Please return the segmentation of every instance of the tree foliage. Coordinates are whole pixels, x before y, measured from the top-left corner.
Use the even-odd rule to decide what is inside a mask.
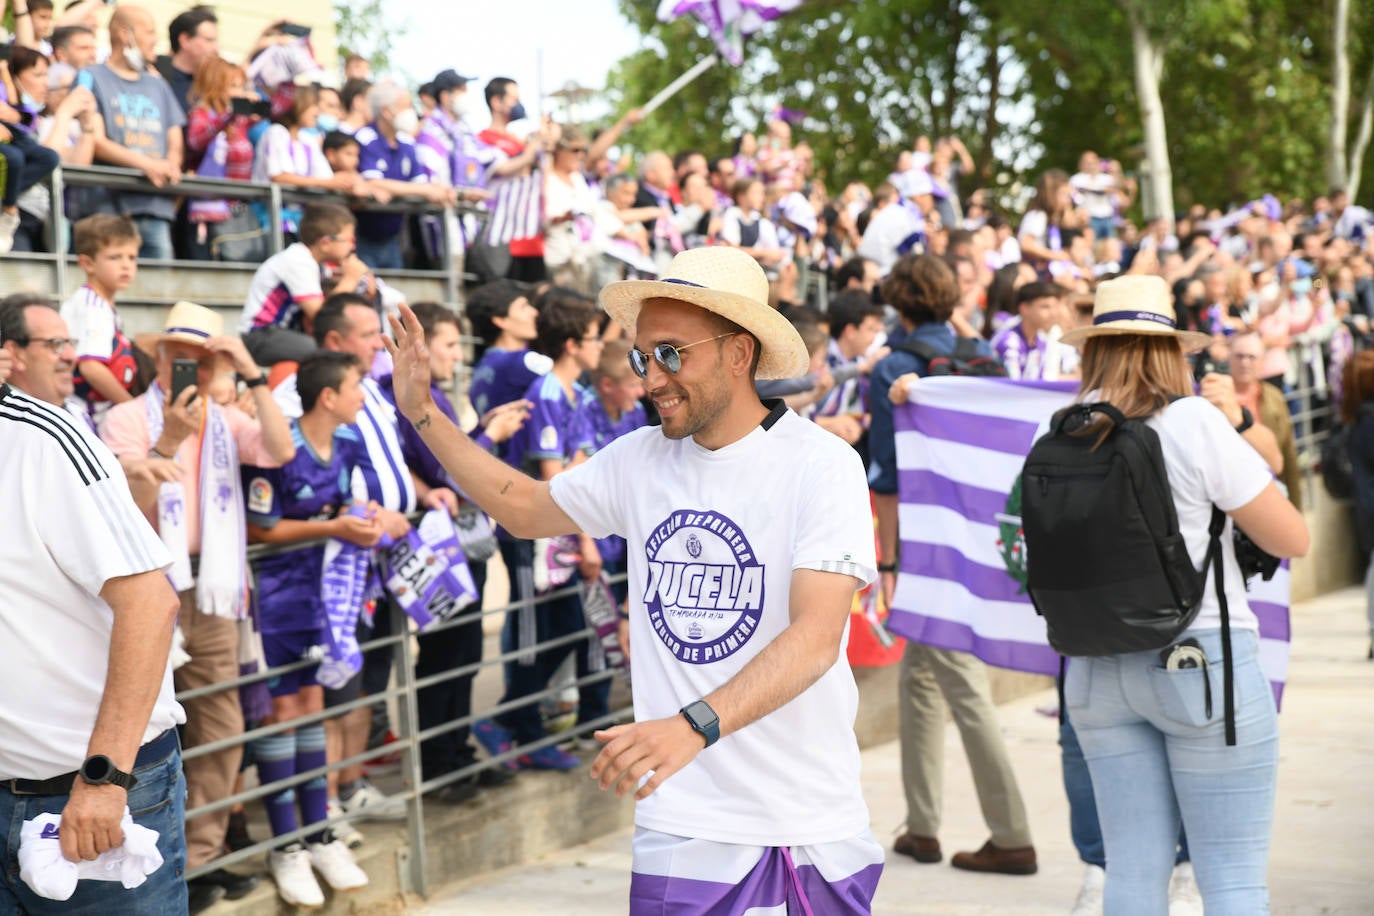
[[[369,60],[375,72],[384,73],[391,69],[396,30],[394,23],[387,23],[383,0],[335,0],[334,17],[339,58],[341,62],[352,54],[357,54]]]
[[[779,105],[807,112],[798,135],[813,145],[832,185],[850,179],[878,181],[889,172],[896,153],[918,135],[959,134],[977,161],[980,183],[998,185],[1030,180],[1045,167],[1072,168],[1084,148],[1121,160],[1130,171],[1140,164],[1142,132],[1132,76],[1130,32],[1124,3],[1138,3],[1165,54],[1161,89],[1178,203],[1224,204],[1245,201],[1268,191],[1308,198],[1324,191],[1331,76],[1331,5],[1281,0],[1032,0],[811,0],[748,40],[744,68],[714,67],[637,129],[631,140],[641,148],[725,150],[743,130],[760,130],[768,112]],[[643,100],[712,50],[709,40],[690,18],[663,25],[654,21],[654,4],[621,0],[621,11],[646,36],[642,49],[617,63],[609,81],[613,101],[623,110]],[[1374,3],[1353,3],[1349,33],[1353,107],[1358,105],[1374,60]]]

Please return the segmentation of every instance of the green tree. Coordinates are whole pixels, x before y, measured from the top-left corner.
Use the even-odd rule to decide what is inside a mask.
[[[334,17],[339,57],[341,61],[351,54],[357,54],[368,59],[376,72],[388,72],[391,68],[396,30],[395,25],[386,19],[383,0],[335,0]]]

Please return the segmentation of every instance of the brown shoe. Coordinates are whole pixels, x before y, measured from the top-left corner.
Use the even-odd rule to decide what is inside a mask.
[[[1002,848],[994,845],[990,839],[977,852],[958,852],[951,859],[951,866],[964,870],[1015,875],[1030,875],[1037,872],[1036,852],[1032,846],[1017,848]]]
[[[938,839],[934,838],[917,836],[909,833],[903,833],[894,843],[894,852],[909,856],[920,863],[927,864],[938,863],[943,859]]]

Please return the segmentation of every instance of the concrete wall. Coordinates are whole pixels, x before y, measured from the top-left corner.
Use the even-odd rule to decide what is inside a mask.
[[[1291,600],[1296,603],[1358,583],[1363,563],[1359,556],[1353,507],[1349,502],[1335,500],[1327,493],[1318,476],[1314,476],[1305,485],[1305,516],[1311,536],[1311,549],[1307,557],[1292,561],[1290,582]]]

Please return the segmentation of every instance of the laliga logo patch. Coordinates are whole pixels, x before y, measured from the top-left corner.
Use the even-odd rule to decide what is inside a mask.
[[[271,509],[273,500],[273,487],[265,478],[257,477],[250,482],[248,496],[248,511],[255,514],[262,515],[269,513]]]
[[[676,511],[655,528],[645,546],[648,562],[648,578],[644,598],[652,629],[678,660],[694,664],[707,664],[727,657],[738,651],[756,632],[763,608],[765,567],[760,563],[747,539],[732,520],[716,512]]]

